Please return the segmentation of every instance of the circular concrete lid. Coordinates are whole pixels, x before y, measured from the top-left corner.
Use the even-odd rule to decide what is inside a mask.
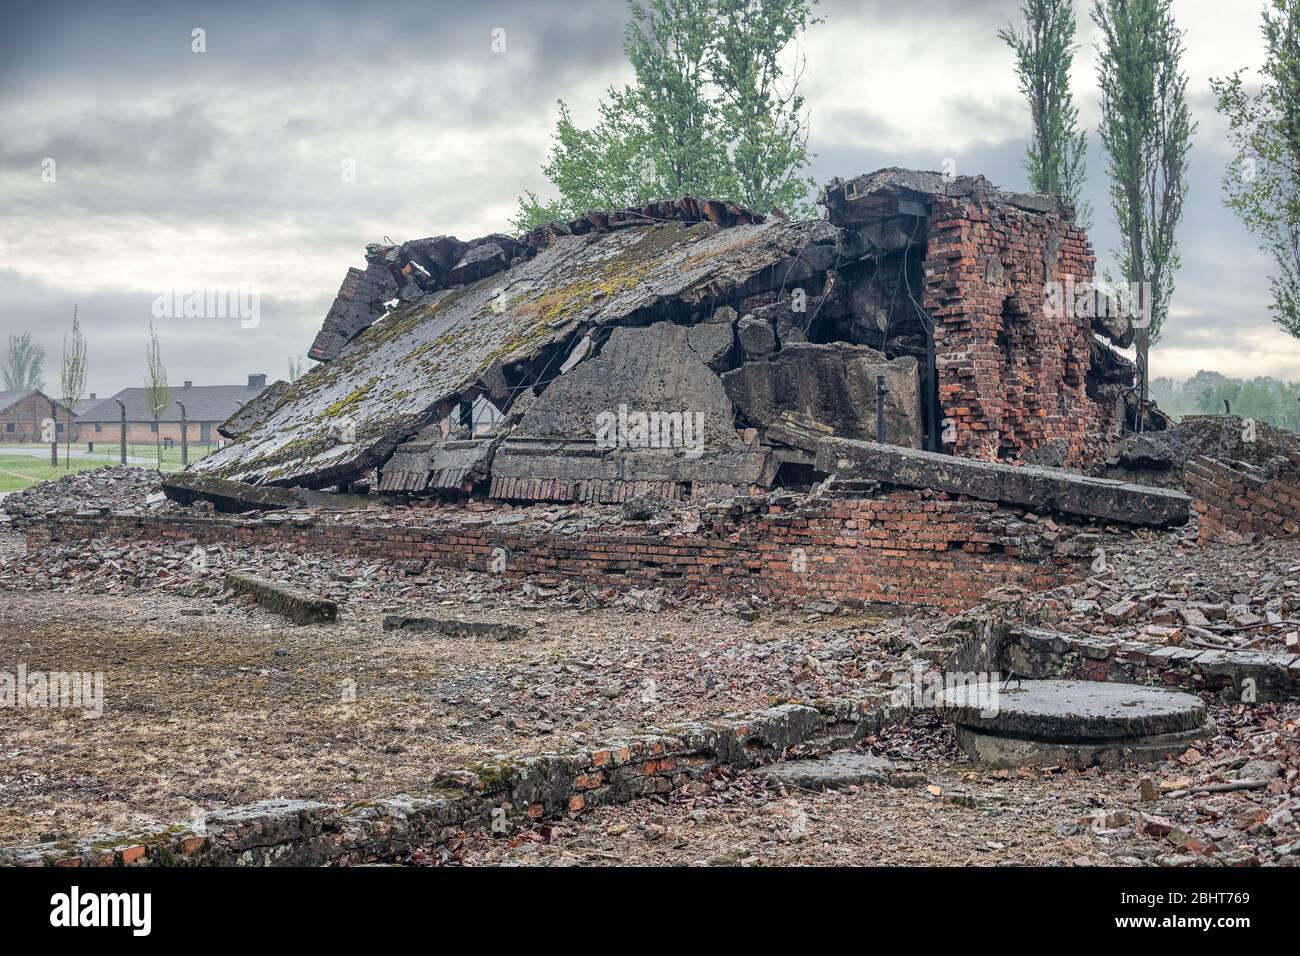
[[[958,724],[994,734],[1055,741],[1076,741],[1158,735],[1194,730],[1204,725],[1208,711],[1203,701],[1192,695],[1161,688],[1105,682],[1062,680],[1027,680],[1018,685],[1014,680],[1005,689],[1002,683],[973,684],[948,688],[936,695],[936,704],[943,715]]]

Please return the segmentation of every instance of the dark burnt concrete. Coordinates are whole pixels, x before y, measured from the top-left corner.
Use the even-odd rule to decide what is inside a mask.
[[[791,343],[765,361],[751,361],[722,377],[727,393],[745,421],[755,426],[802,424],[804,430],[857,439],[874,438],[876,431],[875,392],[877,375],[884,375],[888,390],[885,403],[886,441],[919,449],[922,435],[922,413],[918,389],[918,364],[912,357],[891,360],[875,349],[843,343],[823,344]],[[784,441],[815,452],[817,437],[809,444],[786,437]],[[782,440],[780,429],[771,440]]]
[[[1013,465],[959,457],[861,441],[827,438],[817,448],[817,469],[843,479],[869,480],[900,487],[923,488],[1029,508],[1040,513],[1059,513],[1135,525],[1166,528],[1180,526],[1189,521],[1191,499],[1181,492],[1092,477],[1054,468]]]

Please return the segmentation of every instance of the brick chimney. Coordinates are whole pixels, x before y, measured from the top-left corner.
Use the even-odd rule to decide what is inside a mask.
[[[248,379],[248,388],[265,388],[267,376],[263,374],[249,374]]]

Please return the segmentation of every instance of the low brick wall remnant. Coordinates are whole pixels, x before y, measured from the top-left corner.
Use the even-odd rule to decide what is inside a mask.
[[[175,825],[127,833],[105,833],[76,840],[0,849],[0,866],[313,866],[401,860],[417,849],[432,850],[466,829],[489,828],[496,833],[510,833],[518,822],[577,815],[593,807],[667,793],[725,767],[742,769],[781,758],[791,748],[847,748],[910,715],[908,708],[890,705],[884,690],[873,698],[817,701],[815,705],[787,704],[752,713],[672,726],[632,738],[609,741],[582,752],[544,755],[431,773],[433,791],[420,797],[404,796],[340,805],[304,800],[269,800],[208,814],[202,827]]]
[[[1198,531],[1200,543],[1218,542],[1228,544],[1246,543],[1256,537],[1287,538],[1300,537],[1300,453],[1291,452],[1262,468],[1240,461],[1225,461],[1203,456],[1188,461],[1185,467],[1185,481],[1188,491],[1195,499],[1193,506],[1199,517]]]
[[[279,546],[305,553],[335,552],[370,560],[423,560],[438,568],[495,572],[514,578],[534,577],[544,585],[572,579],[604,587],[660,586],[732,598],[753,596],[784,603],[823,598],[858,607],[893,605],[954,613],[974,605],[992,588],[1013,583],[1032,591],[1047,590],[1085,574],[1092,552],[1107,539],[1096,526],[1034,515],[1023,510],[924,490],[901,490],[865,497],[775,495],[735,499],[703,509],[698,530],[663,536],[632,531],[563,533],[506,524],[404,524],[364,519],[339,521],[337,515],[280,513],[252,519],[214,515],[86,514],[54,517],[28,528],[28,547],[90,539],[195,541],[198,545]]]

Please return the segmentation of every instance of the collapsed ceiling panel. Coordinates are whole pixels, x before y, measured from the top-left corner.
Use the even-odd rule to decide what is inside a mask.
[[[499,406],[508,405],[517,391],[544,376],[554,348],[584,330],[622,324],[638,325],[665,318],[683,321],[715,300],[763,292],[812,275],[809,261],[833,258],[836,229],[826,222],[772,222],[722,229],[710,223],[665,222],[578,236],[560,236],[533,257],[469,285],[443,290],[384,316],[344,346],[332,362],[318,367],[289,387],[270,417],[200,463],[199,469],[238,480],[317,487],[349,480],[387,457],[402,442],[450,411],[448,404],[475,391],[488,394]],[[816,245],[826,245],[828,253],[809,252]]]
[[[734,204],[687,197],[548,224],[518,238],[495,234],[465,243],[449,235],[366,247],[366,270],[350,269],[310,352],[322,365],[240,413],[233,442],[196,464],[196,471],[243,482],[316,488],[365,480],[377,491],[399,494],[482,494],[514,500],[621,500],[643,488],[674,497],[723,496],[813,480],[818,444],[827,437],[862,439],[876,436],[878,380],[881,426],[889,443],[1011,463],[1055,458],[1076,468],[1098,459],[1118,430],[1136,370],[1101,338],[1121,348],[1132,340],[1132,323],[1092,288],[1092,248],[1070,212],[1051,198],[1000,192],[984,178],[890,169],[826,187],[827,220],[768,220]],[[1086,309],[1052,308],[1056,288],[1088,290]]]

